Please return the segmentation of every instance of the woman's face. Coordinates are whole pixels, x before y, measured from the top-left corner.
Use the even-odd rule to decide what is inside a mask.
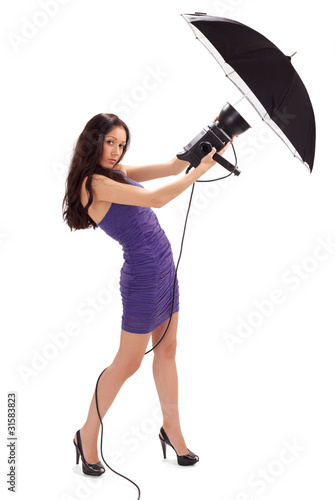
[[[115,126],[105,135],[104,140],[102,154],[100,160],[101,166],[112,169],[119,160],[121,156],[126,145],[126,133],[125,129],[121,126]]]

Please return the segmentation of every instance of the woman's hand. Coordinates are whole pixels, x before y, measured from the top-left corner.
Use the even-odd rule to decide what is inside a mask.
[[[229,147],[230,143],[231,142],[227,142],[225,146],[219,151],[218,150],[218,154],[222,155],[227,149]],[[234,139],[234,136],[231,141],[232,143]]]
[[[217,151],[215,147],[212,147],[212,149],[208,154],[203,157],[198,167],[196,168],[199,168],[199,166],[202,166],[206,172],[208,170],[217,163],[212,157]]]
[[[212,157],[216,152],[221,155],[227,150],[230,144],[230,142],[227,142],[223,148],[219,151],[218,152],[214,146],[211,151],[205,156],[201,159],[200,165],[203,165],[206,171],[208,170],[217,163]],[[234,139],[233,137],[231,143]]]
[[[222,155],[229,147],[230,142],[227,142],[227,144],[225,144],[223,148],[218,151],[213,147],[211,151],[205,156],[203,158],[200,163],[200,165],[203,165],[206,171],[213,167],[217,162],[213,160],[213,156],[216,152],[220,155]],[[234,136],[231,141],[232,143],[234,139]]]

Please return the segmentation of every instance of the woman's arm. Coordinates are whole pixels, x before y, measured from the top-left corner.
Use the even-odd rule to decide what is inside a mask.
[[[122,165],[126,171],[126,175],[131,179],[139,183],[150,180],[175,175],[177,175],[187,168],[189,162],[183,160],[179,160],[176,156],[173,159],[165,163],[148,165],[140,166],[130,166]]]
[[[119,204],[142,206],[149,207],[160,208],[179,195],[192,184],[216,163],[212,158],[213,154],[217,151],[214,147],[211,152],[204,157],[198,167],[192,170],[187,174],[173,182],[152,191],[136,186],[117,182],[105,176],[94,174],[92,177],[92,187],[93,195],[97,201],[106,201]]]
[[[126,171],[126,175],[131,179],[139,183],[150,180],[174,175],[175,176],[179,174],[188,167],[189,163],[188,161],[182,160],[176,157],[165,163],[148,165],[142,166],[128,166],[122,165]],[[217,153],[222,154],[229,147],[229,142]]]

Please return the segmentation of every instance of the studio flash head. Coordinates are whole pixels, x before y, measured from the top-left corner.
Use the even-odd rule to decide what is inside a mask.
[[[218,152],[224,147],[227,142],[231,142],[233,137],[241,134],[251,127],[242,116],[237,111],[232,105],[227,102],[220,112],[219,116],[199,133],[195,137],[191,142],[184,147],[182,152],[176,154],[177,158],[188,161],[192,167],[197,167],[201,161],[203,157],[207,155],[214,146]],[[240,171],[216,152],[212,158],[235,175],[239,175]]]

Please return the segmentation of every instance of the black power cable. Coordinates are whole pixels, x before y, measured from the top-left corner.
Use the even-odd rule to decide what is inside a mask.
[[[180,252],[176,268],[173,289],[173,298],[171,310],[170,319],[165,331],[160,340],[149,350],[145,354],[150,352],[161,342],[167,331],[169,327],[172,317],[174,303],[175,293],[175,288],[177,273],[178,268],[181,257],[186,228],[189,213],[194,190],[195,183],[193,183],[188,207],[185,220],[183,234],[181,243]],[[197,180],[194,182],[212,182],[226,178],[233,174],[237,166],[237,158],[236,154],[235,149],[231,141],[233,148],[235,158],[235,162],[234,169],[231,173],[225,176],[216,179],[204,180]],[[188,167],[187,172],[188,173],[190,167]]]
[[[170,325],[173,313],[173,308],[175,296],[175,288],[177,276],[177,272],[179,264],[181,257],[182,251],[186,228],[189,213],[194,190],[195,183],[193,183],[184,225],[179,257],[176,268],[175,273],[173,289],[173,297],[170,317],[169,322],[164,333],[159,341],[149,350],[144,354],[147,354],[153,350],[163,339]],[[98,378],[96,385],[95,392],[95,397],[96,407],[99,418],[101,425],[101,431],[100,450],[102,459],[109,469],[113,472],[126,479],[136,486],[138,490],[138,496],[137,500],[139,500],[141,494],[140,489],[137,484],[125,476],[121,474],[114,470],[108,465],[103,456],[102,448],[103,432],[103,425],[101,417],[98,406],[97,390],[99,381],[101,376],[107,368],[105,368],[101,373]],[[235,163],[234,170],[227,175],[216,179],[204,180],[197,180],[194,182],[213,182],[219,180],[224,179],[232,175],[237,167],[237,158],[236,154],[235,149],[232,142],[231,143],[233,148],[235,159]]]

